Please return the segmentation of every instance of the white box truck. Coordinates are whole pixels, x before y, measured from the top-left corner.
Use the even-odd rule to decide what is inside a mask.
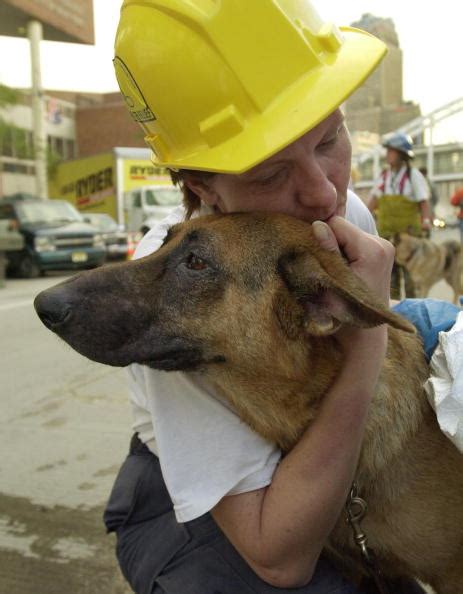
[[[173,185],[166,170],[156,167],[150,159],[150,149],[132,148],[118,147],[110,151],[87,157],[63,162],[58,165],[49,182],[49,198],[68,200],[82,213],[107,213],[131,233],[146,232],[145,219],[161,218],[167,214],[171,208],[181,203],[182,198],[180,190]]]

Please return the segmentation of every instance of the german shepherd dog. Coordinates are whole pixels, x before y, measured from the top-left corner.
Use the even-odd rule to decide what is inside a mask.
[[[438,244],[428,239],[415,237],[405,233],[400,233],[394,237],[393,243],[396,249],[395,259],[397,263],[405,268],[409,273],[415,289],[416,297],[426,297],[434,284],[441,280],[445,280],[453,290],[455,304],[462,291],[462,253],[460,241],[450,240]]]
[[[144,258],[83,273],[39,294],[34,305],[43,323],[84,356],[106,365],[125,366],[135,362],[160,370],[200,370],[252,428],[288,452],[317,414],[318,405],[342,367],[342,353],[333,333],[344,324],[367,328],[386,323],[390,325],[387,355],[371,406],[355,480],[362,498],[368,502],[368,512],[362,525],[384,575],[392,577],[413,576],[432,586],[440,594],[463,594],[463,456],[440,430],[422,389],[429,372],[421,343],[408,321],[387,309],[350,270],[340,255],[320,248],[307,223],[274,212],[203,216],[172,227],[159,251]],[[359,557],[344,517],[340,517],[328,545],[340,556],[353,560]]]

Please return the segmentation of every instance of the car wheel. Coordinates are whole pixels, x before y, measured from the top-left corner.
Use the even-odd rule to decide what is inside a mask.
[[[19,276],[30,279],[37,278],[41,275],[42,271],[36,261],[29,255],[25,255],[20,262],[18,269]]]

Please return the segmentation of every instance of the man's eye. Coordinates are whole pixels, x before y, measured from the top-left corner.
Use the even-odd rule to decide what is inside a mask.
[[[192,253],[188,256],[186,263],[187,268],[191,269],[192,270],[199,271],[204,270],[208,266],[206,262],[206,261]]]
[[[275,182],[279,180],[282,176],[284,172],[284,168],[273,173],[267,177],[263,178],[259,180],[259,184],[263,186],[270,185]]]
[[[344,124],[342,124],[333,136],[322,141],[318,146],[322,148],[326,148],[333,145],[338,141],[340,134],[344,128]]]
[[[320,147],[322,148],[331,146],[335,144],[338,139],[338,135],[335,136],[320,143],[319,146]]]

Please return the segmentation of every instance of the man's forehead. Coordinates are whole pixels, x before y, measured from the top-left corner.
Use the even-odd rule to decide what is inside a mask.
[[[345,119],[344,115],[340,109],[336,109],[336,110],[316,126],[289,145],[254,167],[236,177],[244,179],[251,176],[270,165],[279,161],[283,158],[290,152],[293,145],[299,142],[312,138],[316,141],[327,133],[336,131],[343,123]]]

